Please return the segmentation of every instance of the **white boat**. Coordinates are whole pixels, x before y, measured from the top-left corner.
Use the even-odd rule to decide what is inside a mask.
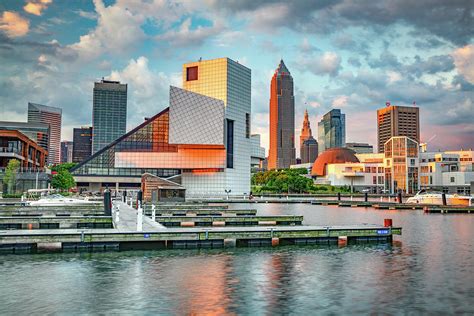
[[[95,201],[91,201],[80,199],[73,198],[69,197],[65,197],[59,194],[53,194],[44,197],[36,201],[32,201],[28,203],[28,205],[33,206],[74,206],[87,205],[100,204],[100,202]]]
[[[426,204],[443,205],[443,200],[441,192],[429,192],[421,190],[414,196],[407,199],[406,203],[417,204]],[[466,196],[455,194],[446,194],[446,199],[447,205],[470,206],[474,204],[474,198],[471,196]]]

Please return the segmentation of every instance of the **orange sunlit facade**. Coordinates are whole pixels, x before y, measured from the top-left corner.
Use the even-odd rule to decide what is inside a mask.
[[[0,167],[3,168],[7,166],[9,161],[13,159],[16,159],[20,161],[20,167],[24,169],[36,170],[44,168],[47,157],[47,151],[32,140],[20,132],[15,130],[0,130]]]
[[[295,128],[294,121],[295,112],[294,107],[293,79],[282,59],[272,78],[270,89],[270,138],[268,162],[268,169],[279,169],[286,168],[295,163],[295,158],[296,152],[294,142],[294,132]]]

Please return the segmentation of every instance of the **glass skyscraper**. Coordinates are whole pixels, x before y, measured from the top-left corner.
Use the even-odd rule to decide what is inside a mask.
[[[340,109],[333,109],[324,115],[320,122],[318,124],[318,147],[319,154],[330,148],[343,147],[345,146],[345,114],[342,113]]]
[[[34,103],[28,103],[28,123],[40,123],[49,125],[48,157],[47,162],[49,164],[55,164],[60,163],[61,137],[62,113],[62,109],[55,107],[47,106]]]
[[[79,163],[85,160],[91,156],[92,152],[92,131],[93,133],[92,127],[83,127],[79,128],[73,128],[73,141],[74,143],[72,157],[72,162]]]
[[[118,138],[124,135],[126,131],[127,109],[127,84],[121,84],[120,82],[116,81],[101,80],[100,82],[95,82],[93,92],[93,115],[92,119],[93,125],[92,152],[95,153]]]

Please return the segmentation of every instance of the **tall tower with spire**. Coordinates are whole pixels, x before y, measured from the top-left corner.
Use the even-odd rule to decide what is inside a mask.
[[[293,79],[282,59],[271,80],[270,93],[270,141],[268,161],[268,169],[276,169],[289,168],[290,164],[295,164],[296,160],[295,157],[296,153],[295,146],[295,112]]]
[[[313,163],[318,155],[318,145],[317,141],[313,138],[311,129],[307,110],[305,110],[303,125],[300,136],[300,151],[301,163]]]

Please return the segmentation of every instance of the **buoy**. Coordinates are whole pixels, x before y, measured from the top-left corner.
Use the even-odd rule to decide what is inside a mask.
[[[392,219],[384,219],[384,227],[392,227]]]

